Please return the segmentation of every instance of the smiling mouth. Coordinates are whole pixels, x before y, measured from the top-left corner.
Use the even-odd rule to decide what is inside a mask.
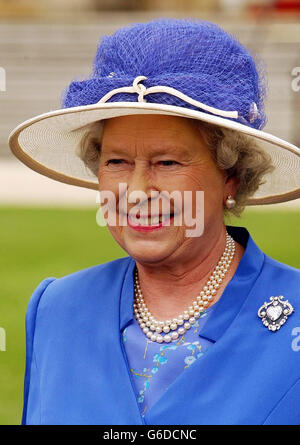
[[[169,223],[174,217],[174,213],[169,213],[171,214],[149,215],[136,215],[133,217],[129,214],[127,217],[128,225],[133,228],[146,228],[150,229],[155,228],[159,228],[169,224]]]

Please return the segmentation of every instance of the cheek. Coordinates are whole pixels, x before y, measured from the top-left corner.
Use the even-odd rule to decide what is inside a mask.
[[[195,218],[201,213],[202,203],[202,197],[196,195],[200,191],[204,191],[204,216],[210,218],[210,215],[217,215],[223,208],[223,199],[224,181],[222,172],[217,170],[214,166],[207,166],[204,168],[194,168],[188,171],[180,173],[176,177],[176,188],[182,192],[187,191],[192,192],[183,199],[184,203],[187,198],[186,206],[187,212],[192,212],[192,217]]]
[[[99,168],[98,181],[98,189],[100,192],[101,198],[101,202],[100,206],[102,211],[102,213],[105,219],[110,218],[114,221],[116,218],[116,214],[118,199],[119,199],[118,184],[117,182],[112,180],[109,174],[102,172]],[[111,230],[108,224],[106,225],[111,232]]]
[[[185,190],[202,190],[206,192],[215,191],[218,189],[222,189],[223,185],[223,178],[222,173],[218,171],[214,168],[207,166],[201,166],[201,168],[197,167],[178,172],[176,175],[170,177],[170,183],[174,184],[174,188]]]
[[[167,172],[159,172],[155,177],[154,183],[157,188],[161,190],[172,191],[178,190],[178,191],[202,189],[203,184],[203,170],[199,171],[199,169],[195,168],[184,167],[174,171],[171,170]]]
[[[117,191],[119,182],[123,182],[122,178],[120,174],[116,175],[116,172],[112,172],[100,167],[98,174],[98,180],[100,192],[102,190],[109,190],[115,192]]]
[[[117,225],[118,226],[111,226],[107,225],[107,229],[108,229],[111,235],[115,241],[120,247],[126,251],[126,237],[124,234],[124,228]]]

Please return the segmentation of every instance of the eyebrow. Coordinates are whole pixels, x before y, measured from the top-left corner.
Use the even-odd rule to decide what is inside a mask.
[[[190,157],[191,153],[188,148],[175,145],[177,146],[167,146],[153,149],[149,149],[148,153],[153,157],[165,155],[181,155],[185,157],[186,156]],[[128,154],[128,149],[125,147],[115,147],[105,146],[107,147],[102,147],[102,153],[107,154],[113,155]]]

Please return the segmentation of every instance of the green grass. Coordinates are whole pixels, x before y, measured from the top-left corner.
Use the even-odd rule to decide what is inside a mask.
[[[43,278],[50,276],[59,277],[90,266],[108,261],[126,255],[111,237],[107,229],[96,226],[94,209],[68,209],[0,207],[0,269],[1,273],[0,284],[0,326],[6,330],[6,352],[0,352],[0,424],[19,424],[21,419],[25,354],[24,320],[27,304],[33,291]],[[278,260],[300,269],[300,257],[299,253],[300,237],[299,225],[300,211],[256,211],[252,209],[247,211],[241,219],[232,219],[229,224],[247,227],[255,241],[263,251]]]

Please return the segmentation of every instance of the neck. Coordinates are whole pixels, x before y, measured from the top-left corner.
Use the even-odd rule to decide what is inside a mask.
[[[226,237],[226,229],[224,228],[219,235],[211,244],[206,242],[202,249],[199,249],[200,253],[196,258],[191,258],[187,261],[177,261],[170,264],[159,264],[158,266],[137,263],[140,285],[146,305],[155,318],[162,320],[174,318],[188,308],[202,289],[206,283],[217,264],[225,249]],[[236,242],[236,250],[234,258],[227,273],[222,283],[210,305],[215,303],[221,296],[226,286],[234,274],[236,269],[243,254],[244,249]]]

